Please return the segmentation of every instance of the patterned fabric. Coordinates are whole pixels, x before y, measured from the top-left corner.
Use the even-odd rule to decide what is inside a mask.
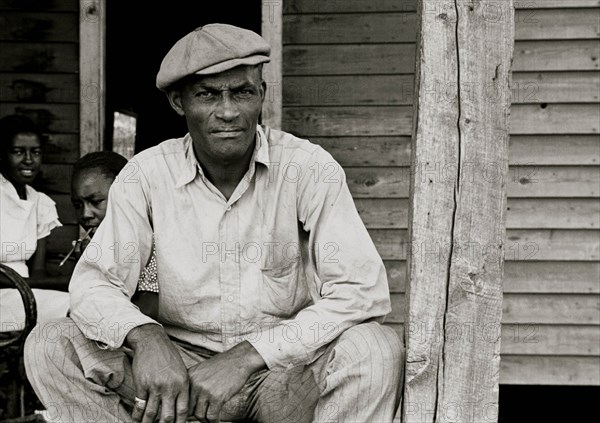
[[[146,291],[158,293],[159,291],[158,278],[155,251],[153,247],[151,258],[149,262],[143,270],[138,283],[138,291]]]

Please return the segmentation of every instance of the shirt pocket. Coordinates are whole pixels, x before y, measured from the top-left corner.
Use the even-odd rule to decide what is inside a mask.
[[[288,318],[293,316],[307,303],[308,295],[305,285],[301,283],[298,272],[299,268],[298,261],[291,261],[285,265],[272,268],[261,268],[262,278],[261,290],[260,291],[261,296],[260,301],[262,312],[267,315],[282,318]]]

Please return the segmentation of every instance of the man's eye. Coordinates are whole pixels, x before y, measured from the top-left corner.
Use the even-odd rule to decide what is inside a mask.
[[[196,93],[195,96],[200,98],[207,99],[212,97],[212,93],[207,91],[200,91]]]
[[[40,156],[42,155],[42,151],[40,150],[33,150],[32,153],[34,156]]]
[[[91,203],[94,207],[95,207],[99,206],[104,200],[94,200],[89,202]]]
[[[21,156],[25,153],[24,152],[23,150],[12,150],[11,153],[11,155],[17,156]]]
[[[82,206],[81,203],[77,202],[72,202],[73,207],[77,210],[81,209]]]
[[[248,98],[253,96],[254,94],[255,93],[251,90],[247,89],[243,90],[241,90],[236,93],[236,96],[240,98]]]

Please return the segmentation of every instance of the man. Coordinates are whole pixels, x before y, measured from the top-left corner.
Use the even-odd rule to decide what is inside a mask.
[[[324,149],[289,134],[257,125],[267,86],[261,76],[261,65],[269,61],[270,46],[256,33],[228,25],[216,24],[201,27],[179,40],[164,58],[157,76],[157,88],[164,90],[173,109],[186,119],[189,132],[184,138],[168,140],[135,156],[111,186],[106,217],[76,268],[70,284],[72,319],[37,328],[26,342],[27,372],[40,398],[57,421],[102,421],[183,422],[192,415],[201,422],[243,419],[262,422],[391,422],[400,390],[401,344],[394,331],[377,323],[391,308],[384,266],[359,217],[346,184],[343,170]],[[150,255],[154,238],[160,288],[158,320],[145,316],[130,302],[140,274]]]

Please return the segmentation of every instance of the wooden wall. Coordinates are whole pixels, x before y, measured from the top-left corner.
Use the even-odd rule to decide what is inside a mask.
[[[37,123],[48,138],[44,151],[44,162],[40,179],[40,189],[51,196],[57,204],[60,219],[64,226],[53,231],[47,243],[50,256],[69,251],[71,240],[78,238],[76,220],[69,198],[71,165],[79,156],[79,105],[80,99],[78,51],[79,25],[79,4],[77,0],[0,0],[0,116],[16,113],[27,115]]]
[[[504,289],[501,384],[600,384],[600,287],[599,244],[600,204],[598,200],[600,187],[600,73],[600,0],[546,0],[516,3],[516,39],[513,72],[513,92],[508,187],[507,248]],[[415,56],[416,13],[414,0],[354,0],[334,1],[296,0],[284,2],[283,33],[283,129],[322,145],[345,167],[349,184],[362,217],[387,265],[394,310],[386,321],[401,333],[403,329],[407,214]],[[495,168],[492,163],[472,167],[474,177],[493,179]],[[445,178],[443,163],[420,169],[423,177]],[[493,328],[475,324],[475,336],[494,336]],[[447,101],[442,84],[431,91],[441,101]],[[458,336],[469,336],[472,325],[466,325]],[[482,92],[493,101],[493,90]],[[501,19],[490,9],[489,19]]]

